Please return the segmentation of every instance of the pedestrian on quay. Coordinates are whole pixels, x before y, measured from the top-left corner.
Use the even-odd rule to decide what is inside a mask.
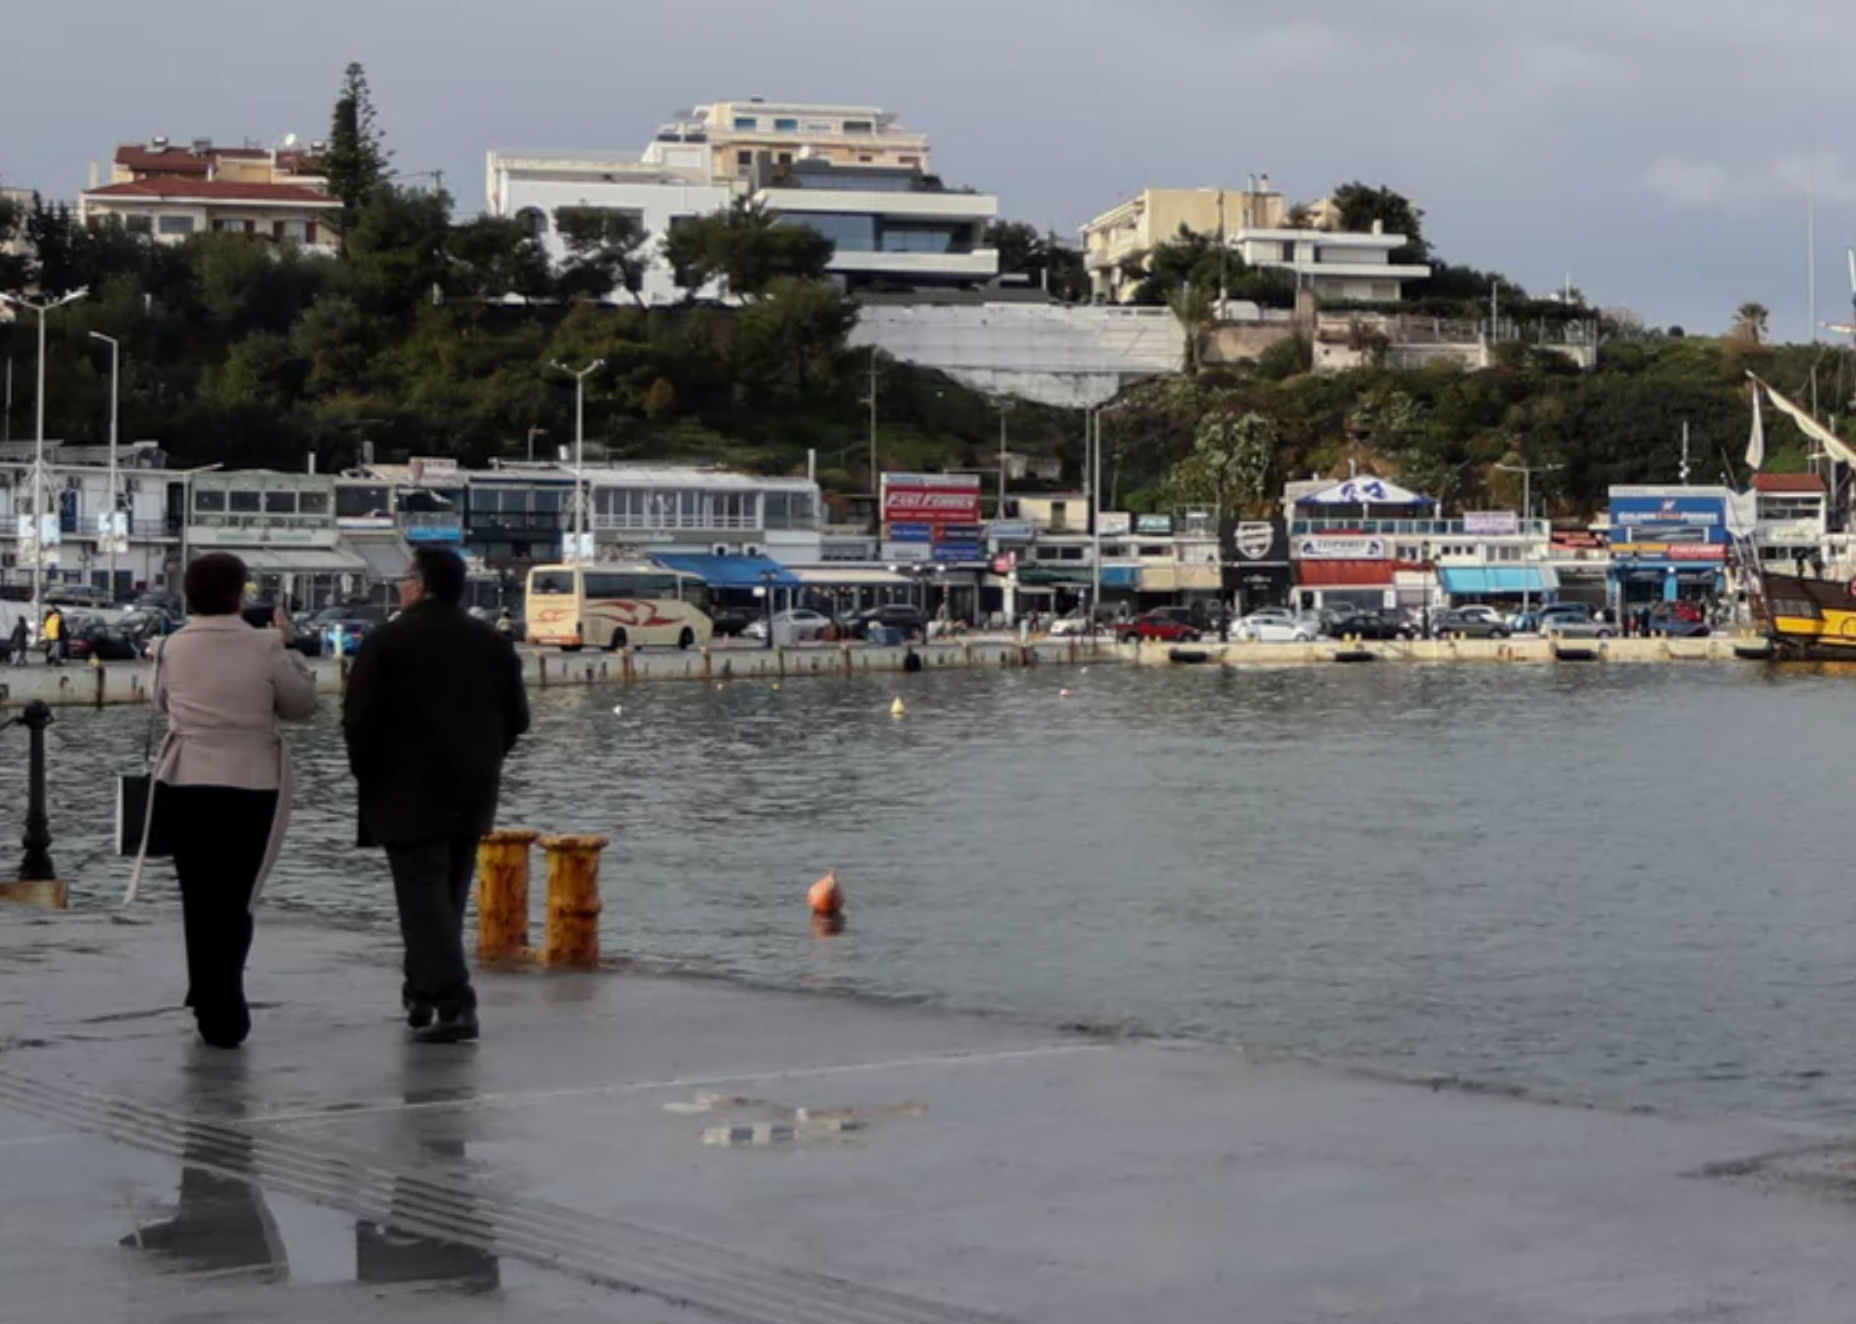
[[[22,610],[15,618],[10,637],[10,658],[13,665],[22,667],[26,665],[30,646],[29,629],[25,614]]]
[[[493,827],[503,762],[530,722],[519,660],[512,643],[462,609],[467,574],[461,558],[446,549],[420,547],[400,588],[402,612],[364,637],[354,660],[344,704],[343,729],[359,799],[361,844],[384,846],[394,886],[404,947],[403,1008],[418,1040],[447,1044],[478,1037],[476,998],[464,957],[462,922],[480,838]]]
[[[47,666],[56,666],[62,664],[65,644],[64,633],[64,622],[61,610],[56,606],[52,606],[46,613],[41,624],[40,637],[46,656]]]
[[[263,882],[278,855],[289,819],[292,784],[290,760],[276,722],[310,717],[316,706],[315,679],[292,649],[289,617],[277,612],[269,628],[254,628],[244,617],[245,565],[234,555],[210,552],[187,567],[184,585],[190,620],[158,648],[153,709],[167,718],[168,730],[152,765],[151,823],[158,818],[178,876],[182,899],[188,981],[187,999],[203,1041],[228,1050],[242,1043],[251,1029],[242,976],[253,938],[253,910]],[[147,853],[147,822],[129,891],[133,898]]]

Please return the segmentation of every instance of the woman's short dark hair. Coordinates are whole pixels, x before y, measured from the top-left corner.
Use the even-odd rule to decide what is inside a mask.
[[[444,548],[422,547],[413,552],[414,568],[421,581],[425,596],[448,605],[457,605],[462,599],[466,585],[466,568],[462,559],[454,552]]]
[[[239,558],[229,553],[215,552],[200,556],[187,567],[184,578],[184,590],[188,611],[198,616],[223,616],[238,612],[247,579],[247,568]]]

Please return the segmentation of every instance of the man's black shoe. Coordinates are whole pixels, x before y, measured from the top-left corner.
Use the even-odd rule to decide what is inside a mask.
[[[408,1026],[414,1030],[422,1030],[432,1024],[435,1016],[435,1008],[430,1004],[407,999],[402,1001]]]
[[[477,1040],[479,1036],[479,1024],[474,1010],[465,1010],[449,1015],[439,1015],[432,1024],[415,1030],[413,1038],[419,1043],[446,1044]]]

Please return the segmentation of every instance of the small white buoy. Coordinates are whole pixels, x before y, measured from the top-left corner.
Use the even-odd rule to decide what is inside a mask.
[[[890,708],[890,713],[893,718],[903,718],[906,714],[906,707],[902,698],[898,696],[894,699]]]
[[[771,685],[771,690],[775,692],[780,691],[781,687],[777,682]]]
[[[617,716],[622,715],[623,711],[622,705],[615,705],[612,710],[613,715]]]
[[[1088,673],[1089,669],[1086,665],[1079,670],[1079,675],[1085,675]]]
[[[1059,690],[1059,698],[1066,698],[1071,697],[1072,691],[1066,687]]]

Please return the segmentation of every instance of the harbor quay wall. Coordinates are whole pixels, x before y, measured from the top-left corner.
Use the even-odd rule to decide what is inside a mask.
[[[1663,663],[1689,661],[1731,661],[1742,655],[1736,652],[1760,646],[1764,641],[1748,635],[1720,635],[1703,638],[1667,638],[1552,639],[1535,637],[1498,639],[1441,639],[1373,642],[1324,639],[1307,643],[1208,642],[1174,645],[1155,643],[1117,646],[1122,656],[1135,664],[1166,666],[1201,663],[1238,667],[1296,665],[1371,660],[1429,663]]]
[[[1046,639],[1025,644],[1009,640],[972,640],[909,646],[842,645],[763,649],[737,648],[566,654],[528,649],[521,652],[525,682],[534,689],[671,681],[726,682],[732,680],[797,678],[961,669],[1005,669],[1036,665],[1062,665],[1089,660],[1120,660],[1114,645],[1083,639]],[[55,707],[139,704],[148,701],[153,669],[150,663],[114,663],[92,666],[0,668],[0,708],[16,708],[39,699]],[[310,663],[320,694],[342,693],[350,659],[312,659]]]

